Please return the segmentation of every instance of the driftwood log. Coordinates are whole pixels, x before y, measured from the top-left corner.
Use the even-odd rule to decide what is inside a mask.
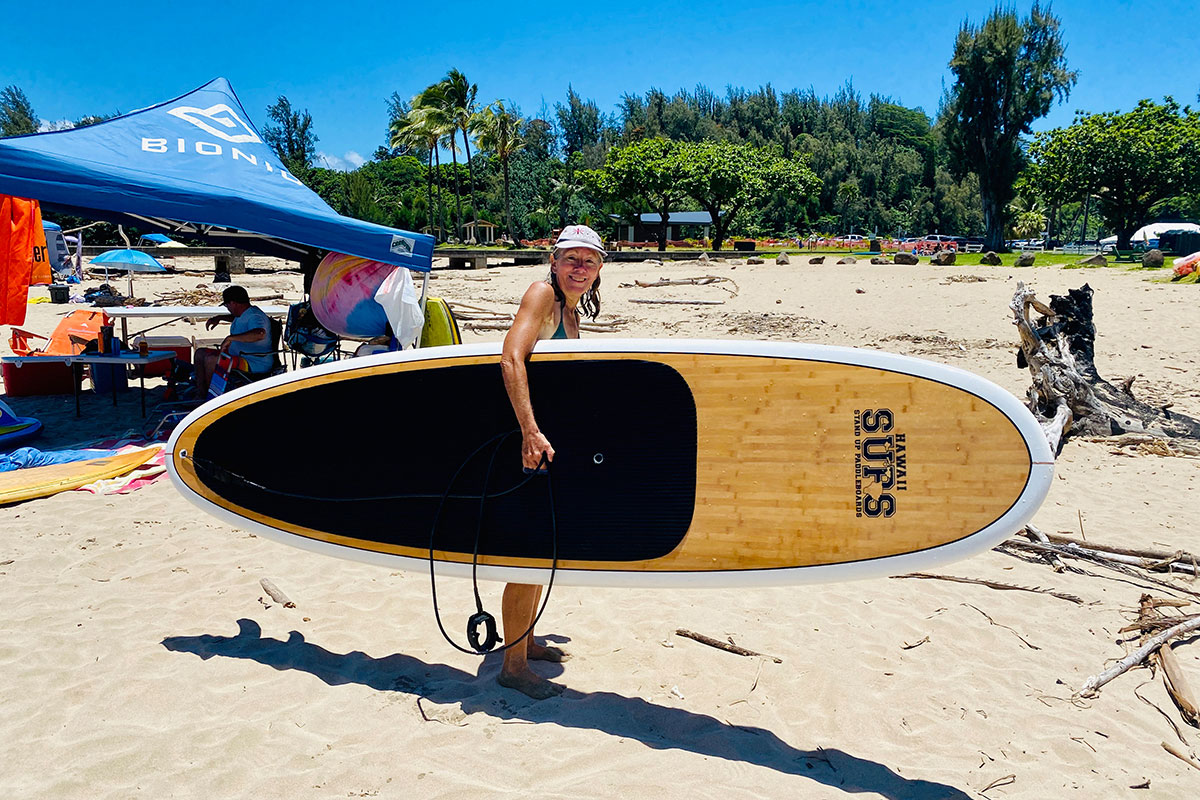
[[[1087,679],[1075,696],[1081,697],[1095,696],[1099,689],[1115,678],[1143,662],[1171,639],[1200,629],[1200,616],[1188,620],[1159,633],[1147,640],[1146,644],[1126,656],[1112,666],[1100,673]]]
[[[1095,329],[1092,303],[1093,291],[1088,285],[1069,291],[1067,296],[1051,296],[1049,306],[1038,300],[1033,291],[1020,282],[1010,305],[1020,337],[1020,350],[1017,357],[1018,368],[1029,368],[1033,379],[1027,398],[1028,406],[1038,418],[1050,444],[1057,452],[1068,433],[1089,436],[1115,436],[1128,433],[1147,434],[1155,437],[1200,439],[1200,421],[1143,403],[1135,398],[1128,383],[1123,387],[1117,387],[1099,375],[1094,362]]]

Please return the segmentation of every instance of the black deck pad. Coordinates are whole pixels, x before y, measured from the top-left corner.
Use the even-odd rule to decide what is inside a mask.
[[[230,503],[282,522],[369,542],[426,548],[439,501],[456,471],[462,468],[439,520],[436,549],[471,554],[475,541],[481,493],[493,454],[496,458],[487,483],[490,498],[485,505],[480,554],[508,557],[550,558],[553,549],[547,479],[539,476],[512,492],[524,479],[520,458],[521,436],[496,363],[394,372],[350,372],[346,377],[245,405],[211,424],[198,436],[192,455],[200,480]],[[620,562],[662,557],[678,546],[691,523],[695,498],[697,425],[695,403],[686,381],[672,367],[649,360],[545,360],[528,364],[532,399],[538,423],[557,453],[552,467],[559,559]]]

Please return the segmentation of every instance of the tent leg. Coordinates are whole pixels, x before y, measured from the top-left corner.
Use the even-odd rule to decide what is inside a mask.
[[[423,272],[422,288],[420,300],[420,307],[423,316],[425,315],[427,302],[430,271]],[[421,337],[419,334],[413,349],[419,349],[421,345]]]

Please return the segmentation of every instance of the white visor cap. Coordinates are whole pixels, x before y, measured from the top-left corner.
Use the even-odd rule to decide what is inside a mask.
[[[603,256],[608,255],[603,248],[600,236],[590,227],[582,225],[572,225],[565,228],[558,237],[555,243],[555,250],[582,247],[594,250]]]

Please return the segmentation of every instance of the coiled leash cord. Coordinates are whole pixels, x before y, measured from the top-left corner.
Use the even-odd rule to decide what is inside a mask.
[[[431,528],[429,550],[431,586],[435,619],[444,638],[457,650],[472,655],[482,655],[493,651],[502,652],[518,644],[528,637],[547,607],[557,568],[557,526],[549,457],[543,452],[537,468],[516,485],[489,496],[487,491],[498,453],[507,439],[520,432],[515,429],[491,438],[469,455],[459,467],[440,496],[418,494],[346,497],[315,497],[310,494],[294,493],[265,486],[206,459],[196,457],[186,451],[179,451],[180,458],[193,461],[196,466],[207,470],[219,479],[240,484],[280,497],[327,502],[357,502],[402,499],[440,499]],[[495,617],[483,609],[477,581],[478,554],[486,501],[513,493],[527,484],[540,473],[546,475],[552,531],[552,564],[550,577],[541,606],[529,627],[520,637],[496,650],[495,646],[502,640],[497,630]],[[438,606],[434,555],[436,531],[446,500],[451,499],[479,499],[480,505],[472,558],[472,587],[477,611],[468,620],[467,637],[472,649],[462,647],[449,636],[442,622]],[[463,471],[484,449],[495,443],[480,495],[452,495],[453,486]],[[479,628],[482,624],[486,632],[481,640]]]
[[[494,616],[484,610],[478,588],[477,571],[480,539],[481,539],[488,487],[497,457],[506,440],[520,431],[512,430],[489,440],[468,456],[453,475],[439,503],[431,528],[429,550],[430,579],[435,619],[443,638],[455,649],[470,655],[482,655],[492,652],[503,652],[519,644],[529,636],[547,607],[557,568],[557,529],[553,487],[550,475],[550,460],[544,451],[537,468],[516,486],[497,495],[510,493],[522,487],[539,474],[546,475],[552,534],[552,564],[550,577],[541,606],[531,623],[521,636],[497,649],[496,645],[503,640],[498,633]],[[480,503],[472,557],[472,587],[477,611],[467,621],[467,637],[470,649],[463,647],[452,639],[445,629],[438,609],[434,553],[437,528],[446,499],[450,497],[454,484],[467,465],[481,452],[495,442],[479,497]],[[484,626],[484,636],[480,638],[480,626]]]

